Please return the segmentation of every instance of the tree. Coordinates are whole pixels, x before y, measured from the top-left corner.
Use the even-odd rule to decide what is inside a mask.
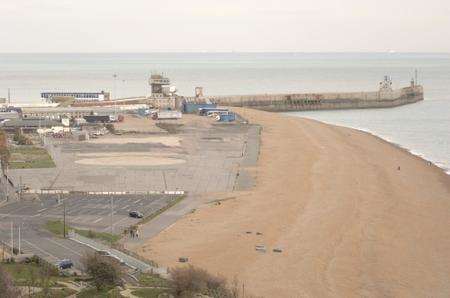
[[[232,298],[236,297],[234,291],[228,288],[226,279],[222,277],[213,275],[207,272],[206,270],[189,265],[190,266],[177,268],[171,271],[173,290],[173,294],[177,297],[191,297],[200,294],[207,295],[211,297],[224,298]]]
[[[112,258],[103,256],[93,253],[89,253],[84,256],[82,262],[87,273],[92,277],[93,283],[97,290],[100,290],[109,287],[119,285],[121,284],[122,271],[119,264],[114,260]]]
[[[20,291],[16,288],[14,286],[13,281],[11,277],[7,271],[0,265],[0,291],[1,297],[6,298],[13,298],[20,297]]]
[[[32,141],[26,136],[23,134],[21,129],[19,128],[17,129],[16,129],[13,137],[13,141],[17,142],[18,145],[32,145]]]
[[[109,123],[108,124],[107,123],[105,127],[110,133],[114,134],[115,132],[115,128],[113,124]]]
[[[10,157],[10,152],[8,148],[8,145],[6,133],[2,130],[0,130],[0,158],[2,170],[3,175],[4,174],[9,163]]]

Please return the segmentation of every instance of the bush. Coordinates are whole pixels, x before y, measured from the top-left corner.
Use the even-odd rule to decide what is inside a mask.
[[[32,144],[31,140],[22,133],[20,129],[17,129],[14,134],[13,139],[13,141],[17,142],[18,145],[30,145]]]
[[[113,124],[109,123],[108,124],[107,123],[105,127],[110,133],[114,134],[115,132],[115,128]]]
[[[12,278],[11,277],[6,271],[0,264],[0,296],[6,298],[13,298],[20,297],[20,291],[16,288],[14,287]]]
[[[93,253],[87,255],[83,258],[82,262],[87,273],[92,277],[92,281],[94,285],[98,291],[103,289],[121,284],[121,278],[122,272],[119,264],[118,264],[109,258]]]
[[[173,294],[177,297],[191,297],[197,294],[207,295],[213,297],[230,298],[235,296],[233,291],[227,288],[227,282],[225,278],[213,275],[203,269],[190,266],[186,267],[180,267],[172,270],[171,274],[173,282]]]

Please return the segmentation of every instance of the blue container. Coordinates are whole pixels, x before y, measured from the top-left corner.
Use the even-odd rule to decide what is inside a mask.
[[[219,116],[220,118],[219,117],[219,122],[231,122],[236,120],[236,117],[234,113],[229,113],[225,114],[220,114]]]
[[[198,113],[198,110],[201,108],[216,108],[217,105],[215,104],[209,104],[191,103],[187,102],[183,104],[183,112],[186,113]]]

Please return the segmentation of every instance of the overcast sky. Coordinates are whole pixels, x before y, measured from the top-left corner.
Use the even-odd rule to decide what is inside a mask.
[[[0,52],[140,52],[163,51],[278,51],[323,52],[357,51],[366,52],[393,50],[399,52],[450,52],[450,0],[316,0],[312,1],[290,0],[71,0],[0,0]]]

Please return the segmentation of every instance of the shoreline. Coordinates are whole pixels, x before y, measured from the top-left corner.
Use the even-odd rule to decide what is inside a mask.
[[[319,122],[320,123],[332,126],[350,129],[362,132],[379,139],[391,145],[423,160],[430,163],[434,166],[443,171],[445,174],[450,176],[450,169],[444,166],[440,166],[437,162],[429,159],[423,153],[417,152],[410,148],[405,147],[401,144],[394,141],[384,136],[378,134],[374,132],[369,129],[353,127],[349,126],[341,125],[323,121],[301,116],[297,116],[286,113],[282,113],[290,117],[294,117],[306,119]]]
[[[250,191],[232,193],[236,199],[204,206],[187,215],[140,247],[138,253],[165,266],[180,266],[176,259],[181,256],[189,257],[189,263],[205,268],[213,273],[219,273],[231,280],[236,276],[252,294],[270,297],[317,296],[413,296],[422,293],[441,295],[450,293],[446,283],[450,275],[450,269],[438,265],[450,261],[450,232],[447,228],[450,224],[450,178],[437,166],[430,167],[425,160],[379,137],[358,130],[324,124],[319,121],[243,109],[236,109],[243,117],[263,126],[261,138],[261,154],[257,166],[249,169],[256,177],[256,186]],[[255,245],[265,244],[268,250],[265,254],[255,251]],[[271,253],[276,246],[284,249],[281,254]],[[278,281],[275,286],[274,275]]]

